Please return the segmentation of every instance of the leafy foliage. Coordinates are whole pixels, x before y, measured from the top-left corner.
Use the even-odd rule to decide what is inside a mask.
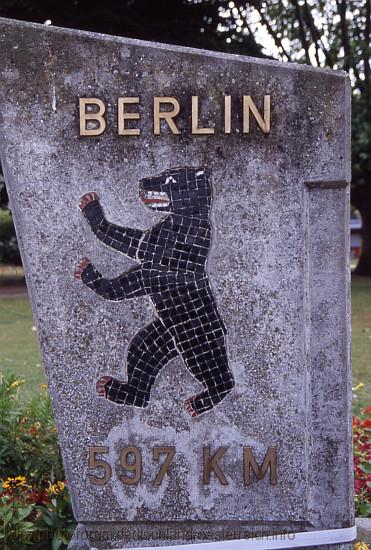
[[[50,501],[48,506],[42,505],[37,506],[38,515],[38,519],[35,524],[35,529],[42,540],[32,548],[38,550],[50,548],[50,538],[52,550],[58,550],[67,546],[71,538],[76,527],[76,523],[72,514],[70,498],[66,487],[62,492],[53,496]]]
[[[51,549],[55,550],[66,548],[76,525],[73,517],[69,494],[64,479],[64,473],[59,450],[56,430],[53,419],[50,400],[45,385],[41,388],[40,395],[30,400],[25,406],[20,399],[20,392],[23,381],[18,379],[13,374],[1,378],[0,385],[0,470],[3,477],[0,487],[0,546],[6,550],[19,550],[29,547],[42,550]]]
[[[31,544],[31,534],[36,529],[32,521],[27,521],[33,510],[33,506],[22,501],[17,498],[13,498],[9,495],[0,495],[0,537],[4,550],[18,550],[23,547],[27,546]]]
[[[0,535],[1,547],[5,550],[23,550],[30,546],[33,550],[66,549],[76,527],[76,523],[73,517],[69,495],[67,489],[63,483],[63,490],[54,493],[50,491],[37,492],[38,498],[35,498],[36,491],[26,483],[11,490],[4,490],[5,482],[0,492]]]
[[[39,396],[32,398],[28,404],[23,405],[19,398],[19,393],[22,382],[12,374],[2,378],[0,385],[0,469],[2,477],[18,475],[24,475],[34,486],[43,486],[50,480],[64,480],[64,475],[58,443],[57,435],[52,413],[50,399],[44,388]]]

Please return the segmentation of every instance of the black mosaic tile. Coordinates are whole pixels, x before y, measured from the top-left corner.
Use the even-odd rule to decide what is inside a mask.
[[[145,295],[151,298],[155,306],[158,319],[140,331],[131,341],[128,348],[126,369],[127,381],[121,381],[106,375],[97,382],[98,393],[115,403],[143,407],[148,405],[151,389],[160,370],[170,361],[180,354],[189,372],[204,386],[204,391],[186,400],[186,409],[193,417],[202,414],[221,402],[234,386],[234,379],[228,364],[225,339],[226,329],[217,309],[206,271],[206,262],[211,240],[211,225],[209,219],[212,196],[212,190],[208,169],[176,168],[164,172],[158,176],[143,179],[140,183],[140,198],[145,205],[167,214],[158,224],[146,231],[120,227],[107,221],[97,195],[90,192],[81,199],[80,207],[93,232],[100,241],[136,260],[140,264],[114,279],[105,279],[89,260],[85,259],[80,262],[76,274],[91,289],[106,300],[119,301]]]

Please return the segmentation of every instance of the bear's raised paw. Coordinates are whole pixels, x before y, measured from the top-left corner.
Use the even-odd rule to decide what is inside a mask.
[[[91,202],[99,200],[99,197],[97,193],[95,192],[89,192],[80,198],[78,205],[80,209],[80,210],[84,210],[85,207]]]
[[[112,377],[106,375],[104,376],[103,376],[97,381],[96,386],[96,391],[98,396],[101,397],[105,398],[107,397],[106,392],[106,386],[107,382],[111,381]]]

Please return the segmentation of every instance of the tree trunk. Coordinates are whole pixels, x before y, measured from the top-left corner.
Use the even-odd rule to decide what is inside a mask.
[[[371,276],[371,181],[367,181],[366,185],[361,186],[353,192],[351,203],[360,211],[362,218],[362,250],[360,259],[355,272],[356,275],[367,276]]]

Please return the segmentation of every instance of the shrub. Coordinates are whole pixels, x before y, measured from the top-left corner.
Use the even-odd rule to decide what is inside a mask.
[[[22,550],[30,546],[35,550],[45,550],[49,549],[58,550],[66,547],[72,535],[76,525],[73,517],[69,495],[64,482],[50,483],[47,489],[37,488],[28,483],[24,476],[17,476],[3,480],[0,496],[0,538],[3,550]]]
[[[33,485],[41,486],[49,481],[64,481],[64,474],[50,399],[45,384],[41,388],[40,395],[31,399],[25,406],[19,399],[20,386],[24,383],[13,375],[9,375],[0,379],[0,469],[2,477],[20,475],[25,476]]]
[[[69,495],[64,479],[64,473],[50,401],[45,384],[41,388],[40,395],[32,399],[25,406],[18,398],[23,381],[12,375],[0,378],[0,469],[2,480],[0,487],[0,546],[6,550],[20,550],[24,548],[59,550],[66,547],[75,527]]]

